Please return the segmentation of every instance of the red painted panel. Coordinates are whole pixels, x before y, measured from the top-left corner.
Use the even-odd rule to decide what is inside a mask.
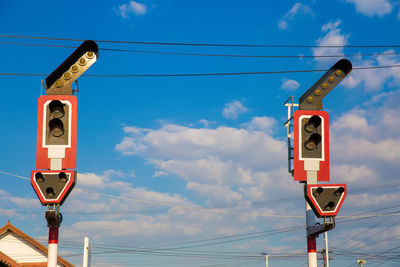
[[[53,204],[62,204],[68,196],[71,191],[75,185],[76,183],[76,171],[72,170],[32,170],[31,173],[31,184],[40,201],[42,205]],[[57,199],[47,199],[44,194],[44,193],[41,192],[40,188],[35,179],[35,174],[39,172],[44,174],[46,173],[57,174],[62,172],[70,174],[70,178],[61,193],[58,197]]]
[[[299,140],[301,133],[300,127],[301,125],[300,121],[300,117],[304,115],[307,116],[307,115],[311,116],[316,115],[322,117],[324,122],[324,134],[323,138],[324,146],[324,161],[319,161],[320,169],[317,173],[317,181],[330,181],[329,152],[329,116],[327,112],[323,111],[301,110],[297,110],[294,114],[294,181],[307,181],[307,173],[304,169],[304,160],[300,160],[300,147]]]
[[[43,123],[44,107],[47,101],[55,100],[66,101],[71,104],[71,130],[69,134],[71,135],[71,142],[70,147],[65,148],[65,157],[62,161],[62,169],[76,169],[76,157],[77,135],[77,98],[72,95],[43,95],[39,97],[38,103],[37,144],[36,165],[36,169],[50,169],[50,160],[48,157],[48,148],[44,147],[43,140],[43,127],[47,127]]]
[[[306,199],[307,201],[313,209],[318,217],[326,217],[337,216],[338,213],[342,205],[347,194],[347,188],[346,184],[315,184],[311,185],[307,185],[306,194]],[[315,188],[319,188],[317,187],[328,188],[335,188],[344,187],[345,190],[344,190],[343,194],[338,202],[335,210],[331,212],[325,211],[323,211],[316,201],[312,194],[312,189]]]

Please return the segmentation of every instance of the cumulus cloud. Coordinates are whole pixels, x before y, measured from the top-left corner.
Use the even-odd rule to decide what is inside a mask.
[[[243,200],[243,196],[239,193],[229,189],[228,187],[224,186],[220,186],[213,184],[202,184],[194,182],[189,182],[187,185],[187,189],[197,191],[203,195],[207,196],[213,200],[214,201],[238,202]]]
[[[287,30],[289,27],[289,22],[294,20],[297,17],[301,15],[312,17],[314,16],[314,14],[310,7],[301,3],[297,2],[296,2],[286,14],[282,17],[278,23],[278,28],[281,30]]]
[[[130,14],[133,14],[137,16],[144,15],[147,13],[147,9],[146,5],[138,2],[132,1],[129,2],[129,3],[121,5],[118,8],[118,13],[121,17],[125,19],[130,17]]]
[[[248,130],[257,131],[263,131],[269,134],[272,134],[276,124],[276,120],[275,119],[270,117],[263,116],[261,117],[253,117],[252,120],[248,123],[243,124]]]
[[[289,91],[293,91],[299,88],[300,87],[300,83],[298,81],[290,79],[283,79],[282,82],[281,89]]]
[[[354,71],[343,81],[343,85],[349,88],[364,88],[365,91],[370,92],[377,92],[383,89],[384,85],[386,84],[390,86],[400,86],[400,68],[383,68],[379,69],[374,69],[367,69],[360,71]],[[355,60],[354,63],[359,67],[380,67],[387,66],[396,65],[400,64],[400,59],[395,55],[379,55],[379,56],[367,58],[366,59],[360,58]],[[396,52],[390,48],[390,50],[383,51],[388,54]]]
[[[298,183],[294,182],[287,172],[287,148],[285,142],[273,136],[277,122],[273,117],[255,117],[237,127],[198,128],[166,123],[155,129],[140,128],[135,126],[127,126],[123,128],[125,135],[115,147],[123,156],[135,155],[144,158],[154,169],[154,176],[162,180],[167,174],[169,179],[179,179],[185,183],[185,193],[210,205],[218,203],[249,203],[254,213],[275,214],[282,212],[286,214],[294,214],[305,205],[302,201],[280,202],[275,206],[267,201],[282,198],[282,195],[302,198]],[[349,185],[349,196],[344,205],[344,214],[352,214],[355,208],[359,210],[379,206],[380,202],[388,204],[399,199],[391,192],[376,194],[372,191],[367,193],[372,197],[367,201],[372,206],[358,205],[366,199],[362,192],[355,193],[351,190],[358,185],[371,185],[388,182],[395,179],[396,162],[400,160],[399,140],[400,128],[397,123],[398,108],[394,100],[392,107],[388,104],[374,111],[359,107],[342,114],[331,122],[331,140],[332,182],[343,182]],[[147,217],[142,215],[124,221],[120,226],[127,236],[135,234],[144,243],[151,235],[166,239],[170,235],[204,235],[204,233],[217,233],[225,231],[227,221],[230,227],[229,231],[235,232],[260,222],[258,217],[216,212],[197,212],[162,206],[164,212]],[[162,193],[126,184],[120,185],[111,182],[112,188],[128,199],[133,197],[148,202],[154,201],[187,206],[197,206],[182,195],[174,193]],[[125,203],[114,198],[108,206],[117,207],[121,210],[141,209],[145,203],[135,202]],[[105,218],[93,228],[100,232],[114,224],[112,219]],[[90,230],[88,224],[71,226],[70,235]],[[397,92],[387,95],[381,95],[380,102],[397,97]],[[387,129],[383,135],[377,135],[381,128]],[[270,226],[279,221],[270,220]],[[152,227],[158,231],[152,232]],[[99,208],[103,206],[100,201]]]
[[[290,183],[289,175],[286,169],[286,143],[272,136],[276,123],[275,119],[265,116],[261,117],[253,117],[249,122],[242,124],[239,128],[221,126],[214,129],[204,128],[199,129],[172,124],[166,124],[157,129],[152,130],[124,127],[126,135],[115,148],[124,155],[137,155],[147,159],[148,163],[152,164],[155,170],[154,176],[161,177],[166,175],[186,181],[186,188],[190,191],[194,191],[208,203],[222,202],[231,203],[242,201],[258,201],[280,196],[282,192],[292,194],[298,191],[298,187]],[[133,142],[125,142],[125,138]]]
[[[354,4],[357,11],[357,12],[369,17],[376,16],[374,15],[381,17],[387,14],[390,14],[393,8],[393,5],[390,0],[346,0],[346,2]]]
[[[367,165],[369,169],[381,169],[382,166],[389,164],[388,166],[395,166],[400,160],[400,137],[399,139],[400,126],[392,121],[392,117],[396,122],[398,116],[393,116],[400,111],[398,107],[393,108],[385,106],[373,112],[367,109],[362,109],[356,108],[344,114],[332,124],[331,128],[332,136],[332,155],[342,162],[350,162]]]
[[[222,111],[223,118],[224,117],[228,119],[237,119],[239,115],[244,113],[247,112],[248,108],[244,106],[241,102],[237,100],[233,100],[233,101],[227,104],[225,104],[225,108]]]
[[[332,166],[332,177],[335,177],[335,181],[339,182],[356,183],[356,182],[361,183],[366,183],[370,184],[374,182],[376,183],[377,181],[377,176],[375,172],[366,166],[364,165],[339,164],[341,165],[336,165]]]
[[[383,68],[381,67],[396,65],[400,64],[400,59],[394,54],[394,50],[390,49],[385,51],[386,55],[371,56],[365,57],[355,57],[352,61],[353,65],[359,67],[367,69],[355,70],[340,84],[348,88],[356,88],[371,93],[375,93],[382,90],[385,85],[395,87],[400,85],[400,68]],[[312,49],[314,56],[339,55],[344,55],[344,46],[348,45],[349,34],[343,34],[340,28],[342,22],[338,20],[335,22],[330,22],[322,26],[322,30],[325,34],[316,41],[317,45],[322,46],[339,46],[337,47],[317,47]],[[328,58],[316,58],[315,60],[320,67],[331,67],[335,62]]]
[[[206,159],[211,156],[226,161],[230,161],[239,162],[243,165],[247,166],[266,167],[273,165],[279,160],[285,158],[275,157],[285,150],[285,143],[265,132],[258,130],[263,127],[270,129],[275,121],[271,118],[259,118],[255,117],[250,123],[245,126],[250,128],[217,127],[216,129],[202,128],[198,129],[172,124],[165,124],[160,129],[152,130],[145,129],[138,133],[132,132],[129,127],[123,127],[126,135],[120,143],[116,145],[116,150],[126,155],[136,154],[155,159],[172,159],[183,160]],[[126,138],[131,142],[125,142]]]
[[[319,47],[313,48],[312,51],[314,56],[338,55],[344,54],[344,47],[340,47],[348,44],[348,39],[350,35],[342,34],[341,30],[339,27],[342,23],[340,19],[334,22],[330,22],[322,26],[322,30],[325,34],[323,37],[319,38],[316,42]],[[326,58],[320,58],[316,58],[318,64],[324,67],[332,65],[332,59]],[[340,46],[338,47],[324,47],[322,46]]]

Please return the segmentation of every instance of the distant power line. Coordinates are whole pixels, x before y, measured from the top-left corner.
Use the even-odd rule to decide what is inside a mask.
[[[93,74],[81,75],[88,77],[111,77],[115,78],[142,77],[186,77],[217,76],[227,76],[250,75],[256,75],[279,74],[304,73],[317,72],[325,72],[329,69],[310,69],[308,70],[290,70],[272,71],[250,72],[243,72],[209,73],[194,73],[162,74]],[[390,68],[396,68],[400,67],[400,64],[396,65],[374,66],[357,67],[353,67],[352,71],[353,70],[383,69]],[[0,76],[46,76],[49,74],[29,73],[10,73],[4,72],[0,74]]]
[[[238,212],[226,210],[224,206],[207,207],[197,206],[187,206],[164,203],[154,201],[137,199],[117,195],[102,193],[78,188],[76,189],[80,191],[98,195],[109,198],[122,199],[120,200],[133,201],[144,204],[167,207],[174,209],[179,209],[197,211],[201,211],[217,213],[237,214],[246,215],[266,217],[296,218],[301,218],[305,216],[288,215],[280,214],[264,214],[254,213]],[[380,214],[364,215],[364,212],[359,214],[354,215],[342,216],[337,216],[340,218],[349,218],[350,220],[339,221],[336,223],[342,223],[355,221],[364,219],[380,217],[399,216],[400,212],[395,212]],[[400,182],[395,182],[395,183],[375,185],[374,186],[359,188],[365,190],[372,190],[395,186],[400,184]],[[12,176],[22,179],[26,180],[30,180],[30,178],[14,174],[8,172],[0,171],[1,174]],[[294,198],[281,199],[284,200],[294,200]],[[232,206],[239,206],[244,203],[239,203]],[[382,208],[374,211],[379,211],[383,210]],[[390,207],[386,209],[390,209],[394,207]],[[368,213],[372,211],[366,212]],[[158,212],[159,210],[155,211]]]
[[[198,53],[172,52],[160,51],[138,50],[123,49],[111,48],[99,48],[99,50],[106,51],[118,52],[139,53],[147,54],[168,55],[194,56],[211,57],[219,57],[242,58],[332,58],[355,57],[380,56],[400,55],[400,53],[390,52],[378,53],[356,54],[348,54],[326,55],[255,55],[233,54],[220,54]],[[78,46],[61,45],[51,44],[40,44],[26,43],[4,42],[0,42],[0,44],[11,45],[29,46],[46,47],[69,48],[77,48]]]
[[[222,47],[240,47],[279,48],[315,48],[319,47],[328,48],[385,48],[396,48],[400,47],[400,45],[297,45],[275,44],[239,44],[217,43],[198,43],[176,42],[160,42],[138,41],[109,40],[93,40],[100,43],[108,43],[134,44],[145,45],[158,45],[181,46],[199,46]],[[31,36],[9,35],[0,35],[0,37],[11,38],[32,39],[43,40],[66,41],[86,41],[83,39],[64,38],[48,37]]]

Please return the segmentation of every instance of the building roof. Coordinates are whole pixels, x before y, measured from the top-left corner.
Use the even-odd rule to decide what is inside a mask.
[[[17,236],[28,243],[30,245],[45,254],[47,258],[48,251],[47,247],[41,244],[37,241],[23,232],[13,225],[8,221],[6,225],[0,228],[0,237],[10,232]],[[47,262],[29,263],[24,262],[18,263],[13,259],[11,257],[0,251],[0,261],[12,267],[36,266],[47,266]],[[64,259],[58,255],[58,264],[68,267],[73,267],[75,266]]]

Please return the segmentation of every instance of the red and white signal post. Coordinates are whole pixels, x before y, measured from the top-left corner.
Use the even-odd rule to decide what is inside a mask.
[[[307,246],[308,260],[308,267],[317,267],[317,257],[316,238],[320,234],[329,231],[335,227],[335,218],[343,202],[347,192],[345,184],[318,184],[318,182],[329,182],[330,178],[329,155],[329,116],[327,112],[321,111],[322,107],[322,99],[351,72],[352,67],[351,62],[346,59],[340,60],[300,97],[299,104],[287,103],[290,98],[284,103],[288,108],[288,120],[285,124],[288,130],[288,145],[289,171],[294,176],[294,180],[305,183],[306,215]],[[291,146],[291,123],[292,119],[294,124],[293,149]],[[315,215],[324,219],[323,224],[315,224]],[[299,109],[290,117],[290,111],[297,105]],[[291,169],[291,159],[293,159],[294,170]]]
[[[43,205],[47,207],[45,217],[49,228],[48,253],[48,267],[57,267],[58,238],[59,230],[62,220],[62,216],[60,212],[60,207],[64,202],[75,185],[77,180],[76,165],[77,131],[77,99],[72,93],[72,83],[98,59],[98,49],[97,44],[93,41],[85,41],[82,45],[77,48],[61,65],[46,78],[46,95],[39,96],[38,105],[37,152],[36,157],[36,170],[31,171],[31,183],[39,199]]]

